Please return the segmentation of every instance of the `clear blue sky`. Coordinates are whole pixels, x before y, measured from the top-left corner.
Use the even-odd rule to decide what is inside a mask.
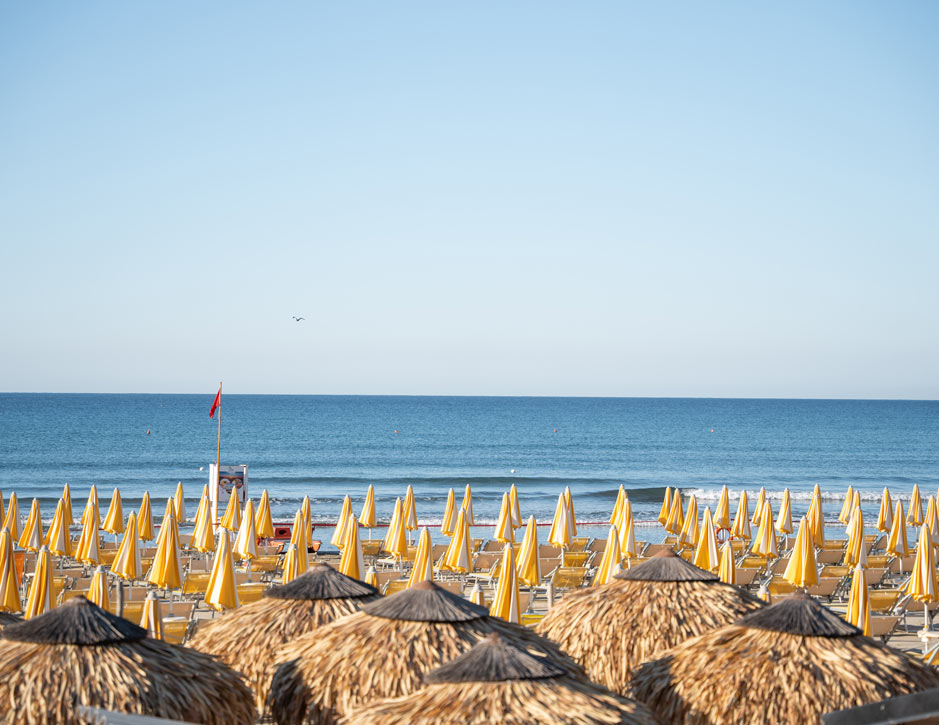
[[[939,4],[930,2],[407,3],[3,2],[0,9],[0,390],[211,392],[222,378],[229,392],[887,397],[939,398]]]

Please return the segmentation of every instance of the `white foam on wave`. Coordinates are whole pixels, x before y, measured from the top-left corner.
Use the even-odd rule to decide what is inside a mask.
[[[721,493],[721,488],[713,489],[694,488],[696,489],[680,489],[683,497],[693,494],[698,501],[718,501]],[[868,502],[880,502],[882,498],[882,491],[875,492],[859,490],[858,493],[861,501]],[[813,495],[812,491],[796,490],[790,490],[790,500],[795,501],[810,501]],[[823,490],[821,494],[822,501],[833,501],[842,502],[848,490],[837,492],[827,492]],[[785,490],[773,490],[765,489],[765,498],[775,501],[782,500]],[[894,491],[890,491],[891,500],[895,502],[900,500],[905,503],[909,501],[911,494],[897,495]],[[735,501],[740,499],[740,491],[728,488],[728,498]],[[759,497],[759,489],[745,491],[751,503]],[[923,500],[927,500],[932,493],[927,490],[921,490],[920,494]]]

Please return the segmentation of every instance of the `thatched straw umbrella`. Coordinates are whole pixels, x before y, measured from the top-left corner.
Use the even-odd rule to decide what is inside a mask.
[[[143,629],[96,606],[83,597],[77,597],[50,612],[19,624],[6,625],[0,633],[0,722],[44,725],[80,723],[76,707],[86,705],[114,711],[211,724],[253,722],[254,710],[250,691],[232,670],[209,655],[147,637]]]
[[[580,677],[573,677],[563,668],[546,659],[533,657],[497,634],[491,634],[467,652],[429,673],[425,678],[425,687],[415,693],[398,698],[380,701],[356,710],[344,721],[344,725],[367,725],[380,722],[384,725],[406,725],[413,723],[452,725],[499,723],[524,725],[535,722],[586,725],[620,723],[643,724],[656,722],[645,706],[617,695]]]
[[[0,612],[0,629],[8,625],[21,623],[23,620],[21,616],[1,611]]]
[[[688,640],[637,669],[631,681],[633,694],[648,705],[663,723],[739,723],[762,722],[785,723],[819,722],[823,713],[939,686],[939,673],[930,666],[872,640],[804,593],[799,593],[740,619],[737,623]]]
[[[283,645],[322,626],[356,611],[363,605],[381,596],[375,588],[339,573],[327,564],[320,563],[301,576],[284,585],[273,587],[261,600],[230,611],[216,619],[200,624],[190,642],[190,646],[214,655],[244,675],[253,689],[259,712],[263,711],[275,662],[275,656]]]
[[[630,675],[635,667],[689,638],[734,622],[740,617],[762,606],[761,602],[743,590],[721,582],[717,576],[696,567],[667,550],[618,575],[609,585],[570,592],[555,606],[536,628],[537,632],[558,643],[563,650],[584,666],[590,678],[616,692],[626,695]]]
[[[277,723],[316,723],[330,725],[360,705],[374,700],[404,696],[419,689],[425,673],[462,654],[487,635],[497,632],[535,657],[548,658],[579,676],[581,669],[555,646],[524,627],[489,616],[486,609],[450,593],[431,582],[422,581],[407,589],[364,606],[362,610],[296,640],[278,653],[281,665],[272,679],[268,704]]]

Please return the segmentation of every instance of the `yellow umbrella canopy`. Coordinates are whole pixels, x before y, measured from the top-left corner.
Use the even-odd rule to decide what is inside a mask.
[[[860,566],[856,566],[852,578],[846,620],[862,631],[865,636],[871,637],[870,608],[869,594],[864,569]]]
[[[576,536],[577,534],[576,518],[572,495],[569,487],[565,487],[564,496],[565,503],[569,512],[569,517],[572,534],[572,536]]]
[[[309,566],[309,559],[307,533],[302,508],[296,512],[291,534],[290,543],[296,547],[295,558],[298,575],[306,572]]]
[[[433,581],[433,572],[432,543],[429,531],[426,526],[421,529],[413,566],[409,577],[408,584],[409,587],[413,586],[420,581]]]
[[[731,523],[729,508],[729,493],[726,485],[723,485],[716,509],[713,518],[715,526],[725,529],[730,529]]]
[[[939,520],[937,520],[937,516],[936,501],[934,497],[930,496],[927,505],[927,511],[924,520],[924,524],[929,529],[932,541],[934,545],[939,544]]]
[[[617,527],[619,538],[620,551],[622,558],[629,559],[637,557],[638,553],[635,538],[634,523],[630,500],[627,498],[622,511],[621,519]]]
[[[609,583],[612,579],[617,566],[621,566],[623,558],[621,552],[619,540],[619,535],[616,525],[611,525],[609,531],[607,542],[601,561],[593,581],[593,586],[600,586]]]
[[[750,521],[751,525],[760,525],[763,513],[763,509],[766,499],[765,488],[761,486],[758,496],[753,516]]]
[[[911,550],[908,544],[907,535],[906,523],[902,501],[898,499],[896,505],[893,520],[893,524],[891,528],[887,547],[887,551],[895,556],[902,558],[908,556]]]
[[[466,522],[468,526],[475,526],[475,521],[473,511],[473,501],[471,488],[470,484],[467,484],[464,491],[461,507],[466,513]]]
[[[853,510],[854,502],[854,487],[849,485],[838,517],[838,520],[847,525],[848,524]]]
[[[51,558],[47,548],[43,546],[39,551],[34,575],[29,589],[24,616],[28,620],[50,611],[54,605],[52,596]]]
[[[465,511],[461,508],[458,513],[454,532],[445,554],[441,568],[458,573],[467,573],[471,570],[469,530]]]
[[[177,485],[174,498],[175,512],[175,516],[177,523],[184,522],[186,521],[186,506],[183,486],[180,480]]]
[[[883,490],[881,504],[878,515],[877,526],[878,530],[885,533],[891,530],[893,523],[893,506],[891,497],[888,488],[885,486]]]
[[[141,541],[151,541],[154,537],[151,504],[150,496],[149,492],[145,492],[142,498],[141,505],[137,516],[138,534]]]
[[[682,547],[695,547],[699,536],[698,508],[695,495],[691,494],[688,498],[688,502],[684,517],[684,522],[678,537],[678,544]]]
[[[532,587],[540,585],[542,573],[540,566],[538,538],[536,521],[534,516],[530,516],[527,525],[518,557],[517,570],[519,580]]]
[[[590,679],[616,692],[627,693],[630,673],[638,665],[688,638],[735,621],[741,616],[762,606],[761,602],[742,589],[724,584],[714,574],[707,572],[680,558],[672,550],[666,550],[617,575],[607,587],[574,589],[553,606],[536,628],[536,632],[552,640],[584,667]]]
[[[770,500],[764,498],[763,509],[760,518],[759,528],[751,549],[752,553],[765,558],[775,558],[778,554],[778,543],[775,536],[772,509]]]
[[[8,529],[4,528],[0,531],[0,612],[15,613],[21,612],[22,608],[15,566],[12,537]]]
[[[680,533],[684,523],[683,506],[679,489],[675,488],[672,493],[671,506],[668,517],[664,525],[667,532],[677,535]]]
[[[226,509],[218,527],[234,532],[237,528],[241,520],[241,507],[237,489],[233,487],[231,491]]]
[[[111,610],[107,576],[103,566],[97,566],[91,580],[87,598],[93,603],[109,611]]]
[[[140,627],[147,631],[148,636],[155,639],[163,640],[163,628],[162,615],[159,602],[154,591],[150,591],[145,600],[140,623]]]
[[[624,486],[620,484],[609,522],[612,525],[617,525],[622,515],[622,508],[627,498]]]
[[[101,525],[98,498],[96,485],[93,484],[90,489],[80,522],[85,525],[87,517],[93,517],[96,528],[101,529]]]
[[[855,565],[860,564],[866,567],[867,565],[866,553],[867,547],[864,537],[864,531],[863,514],[860,507],[855,507],[848,528],[848,539],[843,560],[846,565]]]
[[[311,504],[308,496],[304,496],[301,502],[300,510],[303,518],[304,535],[307,542],[312,541],[312,533],[313,535],[312,523]],[[342,526],[344,519],[340,523],[334,530],[333,537],[339,534],[339,543],[341,546],[342,536]],[[350,500],[348,512],[351,513],[351,498]],[[345,500],[343,507],[345,510]],[[347,500],[350,497],[346,496]]]
[[[18,544],[20,548],[35,552],[39,550],[43,545],[43,532],[38,500],[33,498],[27,521],[19,538]]]
[[[816,546],[823,546],[825,539],[825,524],[822,506],[822,500],[819,486],[817,483],[814,487],[813,494],[808,510],[807,517],[813,541]]]
[[[501,571],[491,607],[489,611],[491,617],[499,617],[509,622],[520,623],[520,596],[517,576],[514,547],[510,544],[505,544],[501,565]]]
[[[417,530],[418,526],[417,514],[413,489],[411,485],[408,485],[404,503],[404,516],[405,528],[409,531]]]
[[[570,511],[565,501],[563,494],[559,494],[558,501],[548,538],[549,544],[564,548],[570,545],[573,534],[570,518]]]
[[[487,610],[445,590],[430,582],[421,582],[415,586],[367,604],[359,611],[294,640],[280,650],[276,659],[283,663],[273,676],[269,701],[275,723],[326,723],[350,714],[362,705],[378,699],[410,695],[419,689],[427,672],[465,652],[487,635],[496,632],[534,657],[545,658],[571,671],[578,672],[577,666],[556,646],[525,627],[488,615]]]
[[[54,516],[46,537],[45,544],[53,555],[70,557],[72,554],[72,547],[68,529],[68,525],[65,520],[65,507],[63,499],[59,499]]]
[[[148,577],[148,581],[153,585],[165,589],[176,589],[181,587],[181,570],[179,556],[178,526],[175,520],[175,504],[170,498],[157,540],[155,553]]]
[[[731,530],[731,536],[735,539],[739,539],[748,541],[752,538],[751,533],[748,505],[748,499],[746,491],[742,491],[738,503],[737,510]]]
[[[803,588],[817,584],[818,580],[816,564],[815,550],[810,528],[806,517],[802,517],[789,562],[782,577],[794,586]]]
[[[212,519],[207,485],[205,485],[195,517],[193,532],[191,536],[189,547],[204,553],[213,551],[215,546],[215,527]]]
[[[128,517],[127,525],[122,539],[111,566],[111,572],[123,579],[130,581],[137,580],[142,574],[141,567],[139,542],[137,533],[136,516],[135,512],[131,512]]]
[[[365,500],[359,518],[359,525],[368,529],[374,528],[376,524],[375,507],[375,499],[374,486],[370,484],[368,487]]]
[[[243,512],[237,536],[233,545],[233,552],[240,560],[252,560],[258,557],[257,546],[257,535],[255,525],[255,513],[252,500],[248,498]]]
[[[238,608],[239,604],[229,535],[225,530],[219,530],[218,538],[213,565],[207,586],[204,601],[217,610]]]
[[[924,518],[921,499],[917,483],[914,484],[910,500],[908,506],[907,522],[912,525],[918,526],[922,524]]]
[[[0,521],[4,520],[5,514],[4,501],[2,491],[0,491]]]
[[[274,533],[270,505],[268,490],[264,489],[260,498],[256,513],[255,524],[255,528],[257,536],[262,539],[272,537]]]
[[[103,525],[103,529],[107,532],[116,535],[124,532],[124,526],[121,497],[119,490],[115,488],[107,511]]]
[[[390,524],[381,548],[398,559],[403,558],[407,552],[407,544],[403,505],[400,497],[396,499],[392,517]]]
[[[513,483],[510,488],[509,492],[510,504],[510,509],[512,516],[512,524],[513,528],[520,528],[522,524],[517,486]]]
[[[289,543],[285,548],[285,553],[282,565],[282,572],[281,583],[285,585],[300,576],[301,572],[299,558],[299,550],[295,543]]]
[[[49,725],[77,722],[78,707],[84,705],[111,711],[213,725],[254,722],[254,710],[250,691],[226,664],[188,647],[181,647],[148,637],[146,631],[129,621],[106,612],[83,597],[74,598],[52,611],[22,624],[5,626],[0,644],[0,721]]]
[[[792,533],[794,529],[791,514],[791,499],[789,490],[787,487],[784,491],[779,514],[776,521],[776,530],[781,534],[788,534]]]
[[[715,571],[720,567],[720,558],[712,514],[706,506],[704,513],[704,520],[697,543],[693,563],[702,570]]]
[[[373,587],[339,573],[327,564],[317,562],[307,572],[286,584],[270,588],[259,601],[246,604],[217,618],[201,622],[190,642],[190,646],[219,658],[226,664],[244,675],[253,691],[258,714],[263,716],[271,678],[279,649],[295,639],[356,611],[363,605],[379,598],[378,591]]]
[[[66,526],[72,526],[74,523],[70,487],[66,481],[63,488],[62,498],[64,506],[64,519]],[[0,518],[2,518],[2,496],[0,496]]]
[[[338,548],[342,548],[345,535],[345,528],[349,518],[352,514],[351,497],[347,494],[343,500],[342,507],[335,527],[331,539],[331,543]],[[400,499],[397,505],[400,506]]]
[[[660,722],[793,723],[820,722],[823,713],[939,686],[939,672],[907,655],[875,642],[804,593],[797,593],[773,605],[747,615],[735,623],[688,640],[639,668],[632,677],[633,696],[648,705]]]
[[[87,565],[98,565],[100,562],[100,538],[98,526],[96,524],[96,515],[92,515],[82,516],[82,530],[75,548],[75,556],[78,560]]]
[[[14,542],[18,541],[20,532],[19,528],[20,524],[17,495],[14,491],[10,496],[2,527],[8,530]]]
[[[494,533],[494,539],[504,543],[514,543],[514,530],[512,524],[512,518],[510,498],[508,493],[503,493],[503,498],[497,522]]]
[[[671,488],[666,485],[663,502],[658,516],[658,520],[661,525],[665,526],[669,518],[669,515],[671,511]]]
[[[720,565],[718,575],[721,581],[726,584],[732,585],[736,585],[736,568],[733,550],[729,540],[721,548]]]
[[[456,519],[454,511],[455,501],[455,494],[453,488],[450,488],[448,492],[441,526],[441,530],[444,535],[449,536],[453,536]]]
[[[167,521],[171,521],[175,529],[176,533],[177,541],[179,540],[179,523],[175,515],[176,508],[174,498],[167,498],[166,507],[164,513],[163,521],[161,525],[167,525]]]
[[[904,591],[914,599],[927,604],[939,600],[939,584],[936,573],[936,562],[929,531],[925,526],[921,526],[919,542],[917,548],[913,571]]]
[[[542,658],[533,657],[497,634],[488,636],[470,650],[429,673],[424,679],[425,686],[416,692],[402,698],[382,700],[356,710],[344,721],[350,725],[369,725],[377,722],[386,725],[436,724],[441,725],[463,725],[467,723],[532,723],[549,721],[558,725],[597,725],[609,723],[650,724],[655,722],[645,707],[572,675],[563,668]]]
[[[346,524],[346,539],[343,547],[338,570],[343,574],[357,580],[364,580],[366,570],[363,553],[359,537],[357,520],[354,514],[350,514]]]

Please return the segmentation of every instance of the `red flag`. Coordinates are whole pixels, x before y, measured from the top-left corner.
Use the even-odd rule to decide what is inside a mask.
[[[221,385],[215,397],[210,410],[210,418],[213,418],[217,409],[221,403]]]

